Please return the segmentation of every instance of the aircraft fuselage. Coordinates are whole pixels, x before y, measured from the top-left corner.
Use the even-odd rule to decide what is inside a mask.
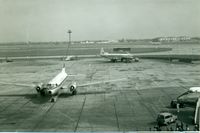
[[[47,95],[45,94],[53,95],[57,94],[60,88],[61,90],[62,88],[62,86],[61,86],[66,79],[68,75],[67,74],[65,71],[65,69],[64,67],[60,73],[59,73],[51,80],[46,84],[42,84],[37,86],[36,88],[37,92],[38,92],[42,95]]]

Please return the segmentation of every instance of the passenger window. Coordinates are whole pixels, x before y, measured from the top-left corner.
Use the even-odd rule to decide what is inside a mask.
[[[51,84],[47,84],[47,87],[51,87]]]
[[[170,115],[168,116],[164,117],[167,119],[171,117]]]

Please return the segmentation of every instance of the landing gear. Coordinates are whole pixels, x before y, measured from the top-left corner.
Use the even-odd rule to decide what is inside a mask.
[[[121,62],[130,63],[131,61],[131,59],[125,58],[121,58]]]
[[[70,86],[70,91],[72,96],[77,94],[76,85],[76,84]]]
[[[117,59],[111,59],[111,62],[117,62]]]
[[[126,63],[130,63],[131,61],[131,59],[126,59],[125,61]]]
[[[134,60],[135,62],[139,62],[139,58],[135,58]]]
[[[44,90],[40,90],[40,94],[41,96],[45,96],[45,91]]]
[[[76,89],[72,91],[72,96],[77,94],[77,90]]]
[[[192,59],[179,59],[179,62],[192,63]]]

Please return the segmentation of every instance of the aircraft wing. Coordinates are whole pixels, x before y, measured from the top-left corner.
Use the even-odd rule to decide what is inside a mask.
[[[68,74],[69,77],[73,77],[80,76],[87,76],[83,74]]]
[[[101,84],[107,83],[120,81],[127,80],[127,78],[120,78],[122,79],[117,79],[109,80],[101,81],[91,82],[83,84],[78,84],[77,87],[81,87],[88,86],[92,85]]]
[[[0,80],[0,84],[9,85],[13,85],[27,87],[34,87],[34,85],[32,84],[25,84],[19,83],[5,82],[1,82]]]

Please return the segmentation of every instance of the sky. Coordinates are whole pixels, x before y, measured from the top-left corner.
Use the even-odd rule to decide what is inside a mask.
[[[163,36],[180,36],[184,35],[189,36],[200,36],[200,0],[0,0],[0,42],[41,41],[68,41],[68,29],[72,30],[72,41],[87,40],[113,40],[125,38],[134,39],[153,38]]]

